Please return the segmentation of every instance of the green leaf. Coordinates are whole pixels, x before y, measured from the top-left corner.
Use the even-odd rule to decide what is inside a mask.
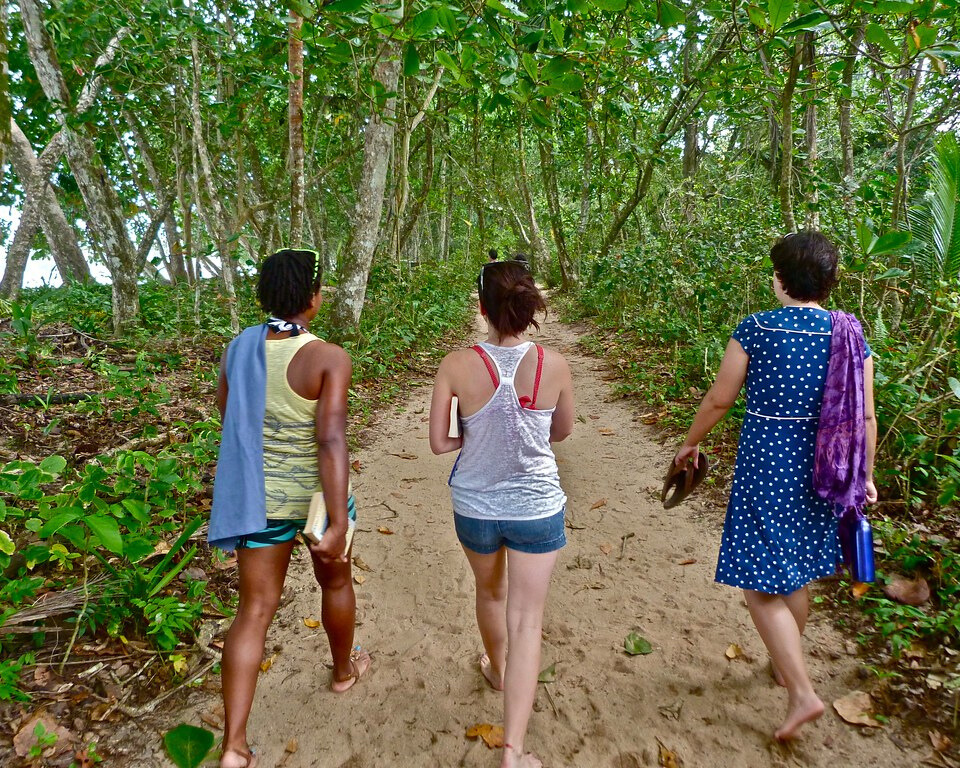
[[[458,37],[460,31],[460,27],[455,13],[447,7],[437,8],[437,19],[440,25],[449,36],[454,38]]]
[[[151,520],[149,504],[141,500],[130,498],[126,498],[121,501],[121,505],[133,517],[139,522],[148,524]]]
[[[429,8],[422,11],[415,16],[410,23],[407,30],[411,37],[418,38],[433,32],[438,27],[438,17],[436,9]]]
[[[409,43],[405,46],[403,62],[403,74],[407,77],[412,77],[419,73],[420,69],[420,58],[416,47],[413,43]]]
[[[551,15],[550,20],[550,26],[556,45],[560,48],[564,47],[565,25],[555,17]]]
[[[574,62],[562,56],[556,56],[549,61],[543,68],[541,74],[544,80],[551,80],[555,78],[568,73],[572,71],[574,67]]]
[[[455,79],[459,80],[461,75],[459,67],[457,63],[446,51],[438,50],[436,54],[437,61],[449,71]]]
[[[575,73],[571,73],[554,79],[549,84],[559,92],[564,93],[576,92],[582,89],[584,85],[583,77]]]
[[[883,273],[877,276],[877,280],[900,278],[909,276],[910,272],[906,270],[898,268],[890,268]]]
[[[40,463],[39,468],[46,473],[57,476],[61,473],[66,466],[67,462],[63,457],[56,455],[51,455],[46,458]]]
[[[70,510],[56,514],[46,521],[37,532],[38,536],[42,539],[47,538],[57,532],[65,525],[82,517],[82,512],[78,510]]]
[[[533,56],[529,53],[524,53],[521,58],[522,63],[525,70],[532,81],[537,82],[538,80],[538,71],[536,62]]]
[[[0,553],[7,555],[12,555],[16,549],[13,541],[6,531],[0,529]]]
[[[381,33],[388,34],[394,29],[395,23],[393,19],[382,13],[372,13],[369,20],[371,28],[376,31]]]
[[[911,233],[899,231],[891,231],[882,235],[876,239],[868,253],[875,256],[888,254],[898,251],[912,239]]]
[[[751,22],[758,28],[762,30],[766,30],[770,28],[766,17],[760,9],[754,5],[750,5],[747,9],[748,16]]]
[[[864,4],[864,9],[867,13],[876,15],[883,14],[912,14],[916,9],[916,4],[911,0],[877,0],[872,4]]]
[[[631,632],[624,640],[624,648],[627,653],[631,655],[644,655],[652,653],[653,648],[649,641],[635,632]]]
[[[661,26],[668,28],[682,24],[687,20],[683,10],[667,0],[662,0],[659,4],[659,15],[658,19]]]
[[[895,57],[899,57],[900,50],[896,43],[892,40],[885,28],[879,24],[872,22],[866,26],[865,37],[868,42],[878,45],[890,53]]]
[[[522,21],[527,19],[528,15],[521,10],[513,0],[486,0],[486,6],[501,15],[516,21]]]
[[[829,25],[829,16],[825,13],[821,11],[815,11],[803,15],[792,21],[786,24],[779,30],[781,34],[789,34],[797,32],[815,30],[823,25]]]
[[[794,12],[794,0],[768,0],[768,13],[771,28],[775,31],[780,29],[788,20]]]
[[[366,0],[337,0],[324,8],[324,14],[329,12],[336,13],[351,14],[361,9],[366,4]]]
[[[960,400],[960,381],[953,377],[948,377],[948,383],[954,395]]]
[[[206,729],[182,723],[175,728],[165,733],[163,739],[167,754],[178,768],[197,768],[203,761],[214,745],[214,734]]]
[[[937,28],[929,24],[924,24],[916,27],[914,31],[919,41],[919,47],[921,50],[929,48],[936,42],[938,32]]]
[[[475,65],[479,58],[474,48],[469,45],[463,44],[460,58],[461,70],[467,72],[473,71]]]
[[[114,554],[121,555],[123,551],[123,543],[118,524],[115,518],[97,515],[88,515],[83,521],[99,541],[100,545]]]
[[[627,4],[627,0],[589,0],[593,5],[600,10],[611,11],[615,12],[624,10]]]
[[[557,678],[556,669],[556,662],[540,672],[538,676],[538,682],[543,683],[550,683],[555,682]]]

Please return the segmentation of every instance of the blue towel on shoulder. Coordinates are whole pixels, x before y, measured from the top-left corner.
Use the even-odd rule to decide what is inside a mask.
[[[267,526],[263,450],[263,425],[266,407],[266,374],[265,343],[267,324],[247,328],[228,345],[225,363],[228,393],[215,481],[208,537],[209,544],[228,551],[235,549],[238,538],[263,530]]]

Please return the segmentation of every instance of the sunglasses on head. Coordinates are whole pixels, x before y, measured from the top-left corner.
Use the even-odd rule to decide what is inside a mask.
[[[478,279],[479,293],[482,297],[483,291],[483,285],[484,271],[489,267],[499,264],[517,264],[523,266],[528,272],[530,268],[529,261],[518,259],[508,259],[506,260],[500,260],[486,263],[482,267]]]

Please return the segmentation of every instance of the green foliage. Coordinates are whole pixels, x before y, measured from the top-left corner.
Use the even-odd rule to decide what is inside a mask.
[[[164,745],[168,755],[178,768],[196,768],[202,763],[213,747],[215,739],[213,733],[203,728],[183,723],[163,734]]]
[[[0,667],[0,701],[29,701],[29,696],[19,686],[21,673],[24,668],[32,666],[35,662],[35,654],[27,653],[16,659],[7,659]]]

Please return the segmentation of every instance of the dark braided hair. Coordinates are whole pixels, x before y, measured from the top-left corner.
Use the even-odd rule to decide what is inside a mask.
[[[322,267],[319,254],[311,250],[299,249],[283,249],[272,254],[262,263],[258,280],[257,293],[259,302],[264,311],[282,319],[293,317],[309,307],[313,297],[321,287]]]
[[[546,304],[525,263],[514,261],[492,262],[485,264],[477,281],[478,292],[481,304],[490,322],[501,336],[518,335],[532,325],[539,330],[540,327],[534,316],[539,311],[546,313]]]

